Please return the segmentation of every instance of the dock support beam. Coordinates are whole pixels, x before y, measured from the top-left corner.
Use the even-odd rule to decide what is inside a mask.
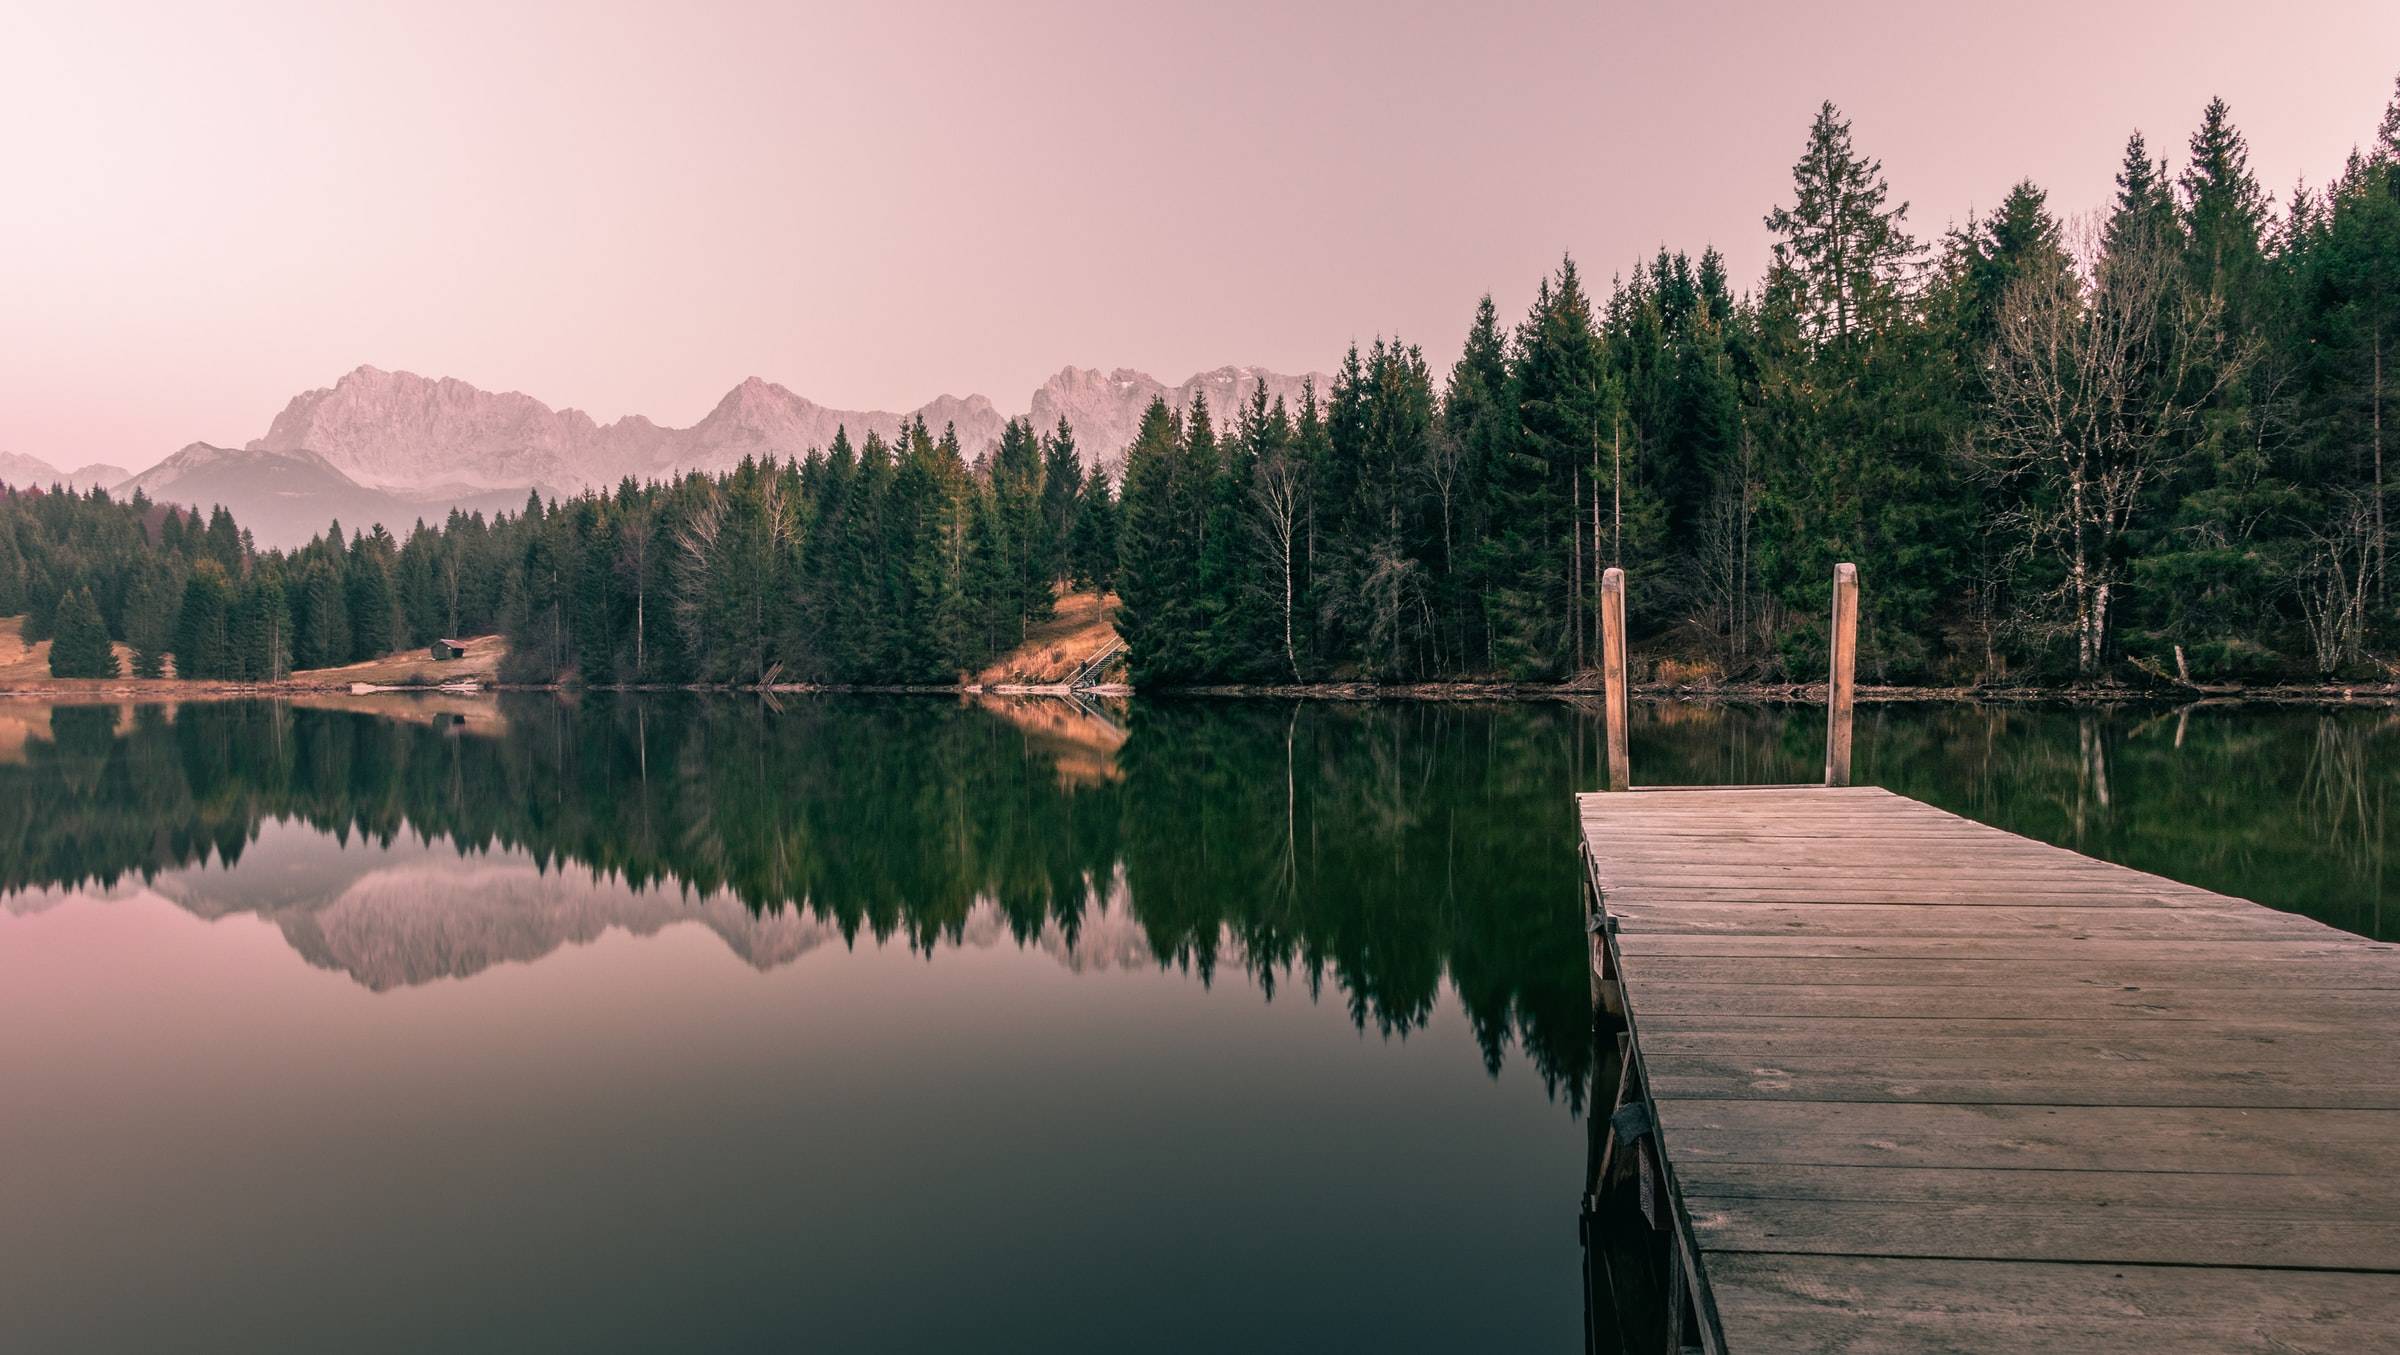
[[[1828,722],[1825,785],[1837,787],[1850,785],[1858,595],[1857,566],[1847,562],[1835,565],[1829,649]]]
[[[1630,789],[1626,639],[1624,577],[1622,569],[1610,566],[1603,574],[1601,585],[1602,654],[1608,787],[1612,792]]]

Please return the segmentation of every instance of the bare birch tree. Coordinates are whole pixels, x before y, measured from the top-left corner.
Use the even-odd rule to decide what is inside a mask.
[[[2371,585],[2377,570],[2377,524],[2375,506],[2369,497],[2350,493],[2337,500],[2322,523],[2310,529],[2308,550],[2293,581],[2293,590],[2306,624],[2318,673],[2329,679],[2361,653],[2366,635]]]
[[[2000,523],[2018,560],[2049,557],[2059,568],[2052,616],[2034,620],[2036,633],[2073,636],[2078,675],[2095,677],[2104,663],[2112,612],[2125,585],[2122,541],[2154,503],[2156,482],[2171,471],[2201,412],[2246,366],[2247,350],[2219,333],[2221,301],[2184,287],[2174,242],[2153,231],[2137,233],[2115,251],[2104,250],[2097,221],[2084,217],[2073,228],[2074,267],[2025,275],[2005,295],[1989,362],[1990,422],[1977,456],[1985,472],[2019,491]]]
[[[709,597],[713,562],[722,525],[722,496],[713,482],[703,480],[675,535],[676,552],[671,562],[673,594],[672,613],[687,642],[698,652],[707,638]]]
[[[1756,512],[1757,459],[1754,441],[1744,426],[1733,458],[1721,471],[1697,527],[1696,545],[1698,622],[1724,638],[1729,669],[1741,667],[1750,657],[1755,626],[1751,553],[1751,531]]]
[[[656,525],[653,509],[645,503],[630,509],[621,520],[620,544],[615,563],[620,573],[631,582],[635,601],[634,625],[635,671],[637,680],[648,676],[646,649],[646,603]]]
[[[1274,578],[1280,583],[1280,611],[1284,651],[1294,682],[1301,681],[1294,640],[1295,585],[1300,533],[1305,523],[1305,482],[1302,467],[1291,448],[1275,450],[1258,465],[1252,484],[1254,529]]]

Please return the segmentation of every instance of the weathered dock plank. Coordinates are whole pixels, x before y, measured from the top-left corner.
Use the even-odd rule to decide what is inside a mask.
[[[1595,896],[1608,918],[1600,950],[1626,1024],[1701,1291],[1711,1348],[1729,1351],[2346,1351],[2400,1348],[2400,947],[2018,837],[1875,788],[1790,787],[1585,795],[1579,808]]]

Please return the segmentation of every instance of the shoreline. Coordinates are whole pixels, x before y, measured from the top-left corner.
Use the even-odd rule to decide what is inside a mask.
[[[681,692],[729,695],[861,694],[1107,698],[1146,695],[1154,699],[1475,702],[1597,701],[1604,693],[1598,680],[1557,683],[1486,682],[1241,684],[1196,684],[1139,691],[1121,684],[1080,688],[1028,683],[886,684],[779,683],[764,685],[513,683],[482,682],[472,694],[428,685],[390,684],[357,693],[350,682],[243,683],[121,679],[56,679],[0,685],[0,701],[143,702],[266,699],[337,695],[347,697],[473,696],[484,693]],[[1859,704],[2126,705],[2181,707],[2209,705],[2400,706],[2400,682],[2323,684],[2090,686],[1859,686],[1854,697]],[[1823,705],[1826,684],[1821,683],[1633,684],[1631,696],[1648,703]]]

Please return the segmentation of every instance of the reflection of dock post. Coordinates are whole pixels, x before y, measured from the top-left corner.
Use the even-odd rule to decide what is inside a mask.
[[[1622,569],[1610,566],[1603,574],[1601,589],[1602,652],[1608,790],[1623,791],[1630,787],[1628,728],[1627,662],[1626,658],[1624,578]]]
[[[1858,597],[1857,568],[1852,562],[1835,565],[1831,623],[1829,638],[1828,726],[1825,785],[1838,787],[1850,784]]]

